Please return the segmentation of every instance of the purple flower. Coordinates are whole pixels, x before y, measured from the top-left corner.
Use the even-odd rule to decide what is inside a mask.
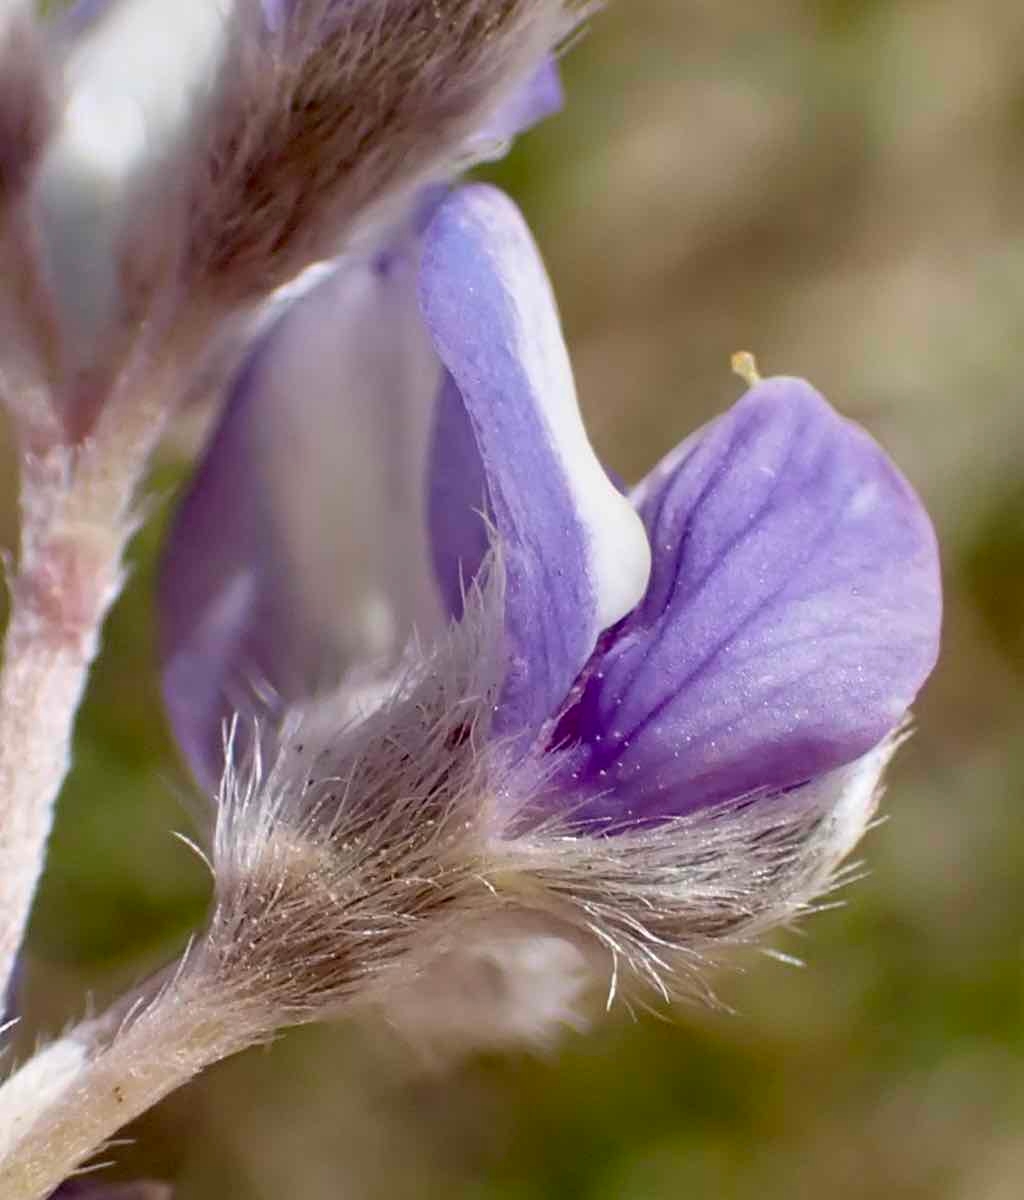
[[[218,772],[222,720],[233,710],[304,699],[345,671],[352,714],[372,709],[414,630],[427,643],[462,612],[462,597],[495,545],[504,576],[502,637],[505,671],[490,730],[509,759],[542,767],[548,781],[534,805],[597,829],[668,819],[755,794],[786,793],[866,755],[898,727],[937,658],[941,602],[937,552],[931,524],[913,491],[875,442],[800,379],[776,378],[755,384],[735,406],[672,451],[627,497],[606,475],[585,437],[551,288],[527,229],[510,201],[487,186],[470,186],[445,198],[424,234],[382,262],[343,262],[264,333],[234,384],[226,412],[171,533],[161,587],[166,695],[174,727],[200,777],[210,785]],[[517,796],[508,796],[506,818],[521,822]]]

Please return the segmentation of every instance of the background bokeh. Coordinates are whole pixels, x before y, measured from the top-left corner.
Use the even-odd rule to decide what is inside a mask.
[[[179,1180],[181,1200],[538,1199],[651,1200],[797,1197],[1010,1200],[1024,1195],[1024,825],[1024,440],[1020,403],[1024,356],[1024,6],[1011,0],[619,0],[566,59],[567,112],[524,139],[496,173],[527,209],[556,283],[593,437],[608,462],[629,478],[739,393],[727,367],[732,350],[754,349],[765,371],[805,375],[884,442],[925,497],[940,530],[949,600],[943,661],[917,708],[919,731],[891,771],[886,818],[863,847],[868,872],[833,909],[777,943],[806,962],[801,969],[753,954],[716,986],[729,1011],[679,1010],[670,1019],[617,1020],[548,1054],[476,1057],[441,1072],[373,1028],[307,1030],[220,1067],[138,1124],[133,1145],[116,1149],[117,1174],[152,1173]],[[154,477],[154,518],[135,543],[133,579],[113,618],[79,729],[76,770],[66,791],[31,935],[26,995],[33,1028],[54,1030],[81,1009],[86,988],[100,998],[172,952],[202,915],[208,889],[203,870],[169,831],[188,827],[191,790],[164,728],[155,682],[151,601],[154,559],[182,456],[172,449]],[[2,534],[13,542],[13,462],[5,459]]]

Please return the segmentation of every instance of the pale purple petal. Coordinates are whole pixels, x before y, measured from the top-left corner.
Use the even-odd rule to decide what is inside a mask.
[[[553,55],[549,55],[526,82],[520,85],[512,92],[471,140],[470,151],[473,157],[488,158],[500,157],[515,137],[561,110],[564,103],[564,93],[557,61]]]
[[[576,781],[590,798],[579,815],[614,821],[669,815],[760,789],[785,789],[859,757],[898,725],[936,660],[941,610],[939,567],[933,530],[917,496],[866,432],[838,416],[810,386],[796,379],[772,379],[756,386],[731,411],[688,440],[646,479],[634,496],[651,538],[655,564],[645,600],[593,663],[580,700],[561,722],[558,739],[581,742],[574,764]]]
[[[395,253],[384,268],[365,262],[344,264],[290,306],[261,338],[233,385],[226,412],[171,530],[163,566],[160,595],[165,692],[174,728],[199,777],[209,785],[219,769],[222,720],[233,711],[265,708],[276,697],[295,700],[336,682],[342,673],[394,660],[414,626],[427,634],[442,621],[424,539],[424,466],[431,411],[440,373],[417,312],[412,258]]]
[[[452,619],[460,620],[463,614],[463,601],[466,589],[475,577],[489,549],[490,539],[486,515],[491,510],[487,483],[474,432],[463,398],[451,376],[446,371],[437,404],[428,462],[428,519],[433,567],[444,607]]]
[[[551,287],[525,224],[512,203],[494,188],[478,185],[457,191],[441,207],[426,233],[420,286],[421,304],[434,345],[454,384],[445,395],[446,406],[462,398],[486,483],[489,514],[498,533],[506,574],[506,630],[509,670],[498,716],[498,729],[527,736],[536,733],[560,706],[602,631],[629,611],[643,594],[649,571],[649,551],[641,523],[629,503],[611,484],[586,439]],[[431,514],[435,562],[444,561],[449,538],[462,546],[466,521],[480,521],[473,513],[476,483],[450,504],[438,503],[438,488],[454,484],[458,496],[461,472],[480,471],[472,455],[466,460],[468,437],[435,442]],[[441,584],[449,597],[459,581],[450,574]]]

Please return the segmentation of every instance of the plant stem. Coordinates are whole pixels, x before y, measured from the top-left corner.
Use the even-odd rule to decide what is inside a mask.
[[[136,488],[164,426],[166,406],[154,399],[131,404],[126,396],[109,404],[90,439],[76,448],[56,443],[22,453],[21,532],[18,568],[11,582],[11,608],[0,675],[0,994],[11,976],[43,863],[57,797],[69,769],[74,721],[99,644],[101,626],[122,585],[122,556],[134,529],[133,505]]]
[[[7,1200],[43,1200],[121,1128],[210,1065],[270,1033],[245,1010],[229,1002],[208,975],[186,972],[168,982],[166,974],[156,976],[130,1011],[118,1004],[109,1016],[84,1024],[42,1051],[0,1088],[0,1122],[18,1119],[17,1129],[0,1148],[0,1194]],[[54,1064],[56,1082],[43,1087],[25,1108],[26,1095],[46,1077],[46,1059]],[[21,1077],[31,1075],[24,1086]]]

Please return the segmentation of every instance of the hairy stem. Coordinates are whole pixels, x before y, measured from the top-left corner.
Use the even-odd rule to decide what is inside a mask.
[[[208,1066],[269,1035],[273,1030],[255,1013],[226,1001],[224,991],[208,973],[186,971],[179,977],[157,976],[126,1013],[123,1001],[106,1017],[85,1023],[33,1058],[0,1089],[0,1122],[7,1134],[0,1133],[0,1195],[6,1200],[43,1200],[123,1127]]]
[[[19,562],[10,586],[11,608],[0,675],[0,991],[9,979],[24,932],[43,861],[57,796],[69,769],[73,727],[106,616],[122,585],[122,556],[133,529],[133,504],[136,487],[162,429],[165,406],[154,399],[148,403],[121,399],[109,406],[90,440],[74,448],[59,443],[25,449],[22,458],[22,517]]]

